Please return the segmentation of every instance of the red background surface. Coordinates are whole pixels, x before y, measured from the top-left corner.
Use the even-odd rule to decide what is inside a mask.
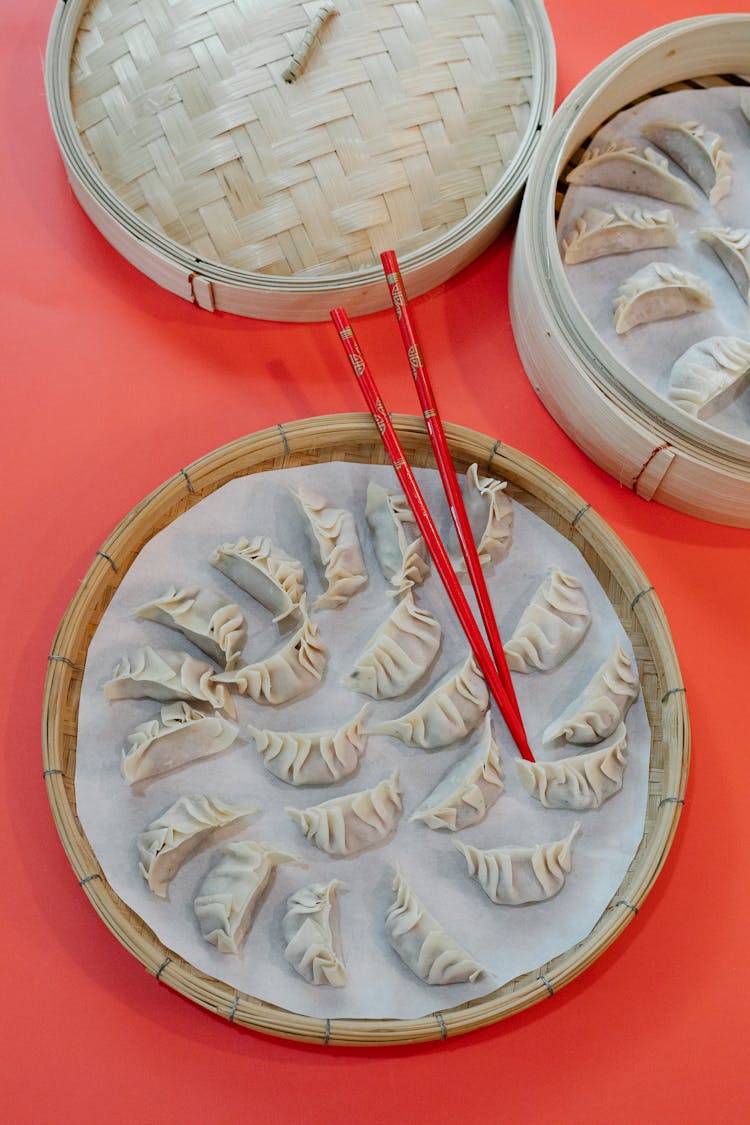
[[[1,674],[3,739],[0,832],[4,918],[0,931],[3,1001],[0,1094],[4,1120],[14,1123],[251,1120],[256,1122],[487,1121],[554,1123],[747,1121],[750,1080],[747,1069],[749,758],[747,723],[750,532],[713,526],[636,499],[588,461],[543,410],[524,376],[511,335],[506,291],[513,229],[461,275],[413,304],[445,418],[499,437],[552,467],[606,518],[639,560],[665,605],[687,686],[694,741],[688,797],[675,845],[653,892],[623,936],[584,974],[553,998],[497,1026],[454,1040],[414,1048],[353,1050],[289,1044],[231,1026],[155,982],[106,930],[78,886],[55,831],[41,774],[39,720],[47,658],[57,624],[99,545],[136,503],[185,464],[238,436],[281,421],[362,408],[329,324],[288,326],[202,313],[143,278],[112,251],[78,208],[67,185],[46,114],[41,59],[53,6],[51,0],[3,0],[0,42],[0,113],[3,330],[0,345],[4,474],[0,520],[3,550]],[[558,101],[594,66],[628,40],[673,19],[723,10],[707,0],[632,0],[616,7],[589,0],[548,0],[559,64]],[[377,374],[391,410],[417,408],[390,313],[359,321],[362,345],[378,358]]]

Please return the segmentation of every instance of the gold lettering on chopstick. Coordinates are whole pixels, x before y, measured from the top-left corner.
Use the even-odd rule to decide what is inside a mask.
[[[391,293],[392,301],[398,320],[402,320],[403,310],[403,299],[400,286],[398,284],[398,280],[396,275],[390,275],[388,279],[391,287]]]

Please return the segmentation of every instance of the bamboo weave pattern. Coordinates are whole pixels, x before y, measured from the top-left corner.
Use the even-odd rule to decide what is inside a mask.
[[[321,6],[284,0],[91,0],[78,29],[71,66],[71,98],[77,127],[88,154],[114,194],[146,223],[199,256],[237,269],[282,276],[323,277],[372,267],[382,250],[395,247],[402,255],[427,245],[463,220],[487,198],[519,146],[529,119],[530,55],[525,35],[511,0],[338,1],[338,14],[325,23],[304,72],[291,84],[282,77]]]

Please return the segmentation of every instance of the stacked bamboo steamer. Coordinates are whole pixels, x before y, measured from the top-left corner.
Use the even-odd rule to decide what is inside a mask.
[[[647,500],[654,499],[701,518],[735,526],[750,527],[750,441],[718,431],[685,414],[652,391],[614,357],[595,334],[570,291],[558,248],[555,227],[558,184],[570,159],[604,122],[633,102],[670,84],[700,80],[708,76],[738,76],[750,83],[750,15],[735,14],[690,19],[659,28],[619,50],[584,79],[560,107],[540,141],[525,193],[512,260],[510,291],[511,316],[518,349],[532,384],[550,413],[581,448],[622,484]]]
[[[284,0],[61,0],[53,19],[47,51],[46,84],[52,122],[75,195],[93,222],[120,253],[157,283],[207,309],[278,320],[324,320],[332,306],[345,303],[351,313],[366,313],[387,304],[378,253],[396,248],[412,295],[435,287],[469,262],[498,234],[522,188],[541,128],[551,118],[555,80],[554,45],[541,0],[422,0],[407,4],[338,0],[335,5]]]

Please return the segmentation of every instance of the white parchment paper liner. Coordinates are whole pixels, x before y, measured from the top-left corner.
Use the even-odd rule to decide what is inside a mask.
[[[679,229],[677,246],[615,255],[565,267],[566,278],[585,316],[610,352],[648,387],[666,400],[672,365],[690,346],[712,335],[733,335],[750,341],[750,316],[749,307],[712,248],[692,233],[706,227],[750,228],[750,125],[740,110],[740,93],[747,95],[746,87],[724,87],[705,90],[679,91],[651,98],[617,115],[597,132],[589,147],[604,148],[614,140],[630,139],[640,151],[649,146],[662,157],[667,155],[640,132],[643,124],[654,120],[693,121],[704,125],[708,134],[718,133],[732,158],[733,180],[731,192],[714,206],[686,173],[668,158],[668,169],[692,188],[700,206],[696,210],[651,197],[599,187],[568,185],[558,221],[558,241],[562,252],[562,239],[575,220],[587,207],[607,208],[611,203],[651,211],[671,210]],[[666,262],[699,276],[710,285],[716,307],[692,314],[639,325],[619,337],[615,331],[612,306],[622,282],[653,261]],[[690,428],[707,426],[750,442],[750,389],[746,388],[733,401],[703,420],[684,415]]]
[[[374,558],[364,514],[367,480],[398,487],[391,467],[330,463],[251,475],[228,483],[148,542],[119,587],[89,647],[79,712],[76,791],[79,818],[112,888],[151,927],[165,945],[203,971],[244,992],[302,1014],[321,1017],[412,1018],[489,993],[507,981],[546,962],[586,936],[620,884],[643,834],[651,734],[641,698],[628,713],[629,762],[622,791],[595,812],[548,811],[524,792],[515,774],[516,752],[500,714],[492,709],[506,788],[482,824],[459,835],[480,848],[546,842],[566,836],[577,816],[583,821],[566,887],[546,903],[515,908],[493,905],[465,871],[465,861],[453,846],[454,834],[437,832],[407,819],[459,755],[481,737],[481,729],[464,744],[429,753],[381,736],[372,738],[357,775],[329,788],[292,788],[272,776],[245,737],[225,753],[153,781],[141,795],[131,791],[119,776],[120,751],[128,731],[160,710],[152,700],[108,702],[101,691],[123,653],[143,644],[195,651],[178,633],[131,616],[132,609],[174,584],[208,586],[240,604],[247,615],[250,637],[244,655],[255,662],[280,643],[270,615],[206,562],[216,544],[262,533],[304,564],[311,603],[323,586],[289,487],[302,481],[355,514],[371,582],[345,609],[320,611],[315,617],[331,656],[321,688],[302,700],[277,709],[237,697],[241,723],[282,730],[330,729],[355,715],[364,700],[339,684],[368,638],[394,605]],[[210,849],[188,861],[173,881],[167,901],[153,895],[138,872],[135,835],[182,794],[199,792],[263,808],[239,833],[298,854],[305,866],[281,866],[239,956],[223,955],[201,938],[191,904],[218,851]],[[508,558],[489,573],[489,585],[502,636],[509,638],[522,611],[552,564],[583,581],[594,619],[585,641],[558,671],[514,678],[530,741],[539,759],[557,759],[568,752],[541,750],[542,731],[583,688],[608,653],[615,635],[632,651],[615,612],[578,550],[537,517],[515,503],[514,541]],[[391,773],[399,764],[404,792],[404,811],[398,831],[386,846],[349,859],[332,860],[309,844],[282,810],[289,805],[303,807],[372,786]],[[392,872],[396,862],[427,908],[488,970],[474,985],[428,986],[412,975],[390,948],[383,933],[383,916],[392,899]],[[341,899],[343,949],[350,985],[343,989],[316,988],[297,976],[284,959],[281,923],[288,895],[301,884],[337,877],[347,885]],[[467,644],[435,574],[415,596],[443,624],[443,647],[427,681],[406,698],[371,704],[372,721],[404,714],[467,655]],[[449,520],[437,472],[417,469],[417,477],[445,539]]]

